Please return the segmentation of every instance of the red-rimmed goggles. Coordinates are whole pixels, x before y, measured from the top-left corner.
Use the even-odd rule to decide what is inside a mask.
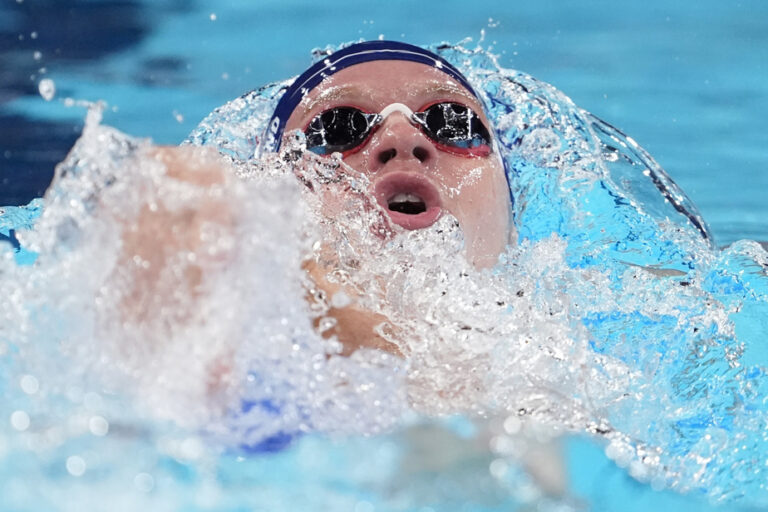
[[[318,155],[329,155],[336,152],[349,154],[363,147],[374,130],[392,113],[399,112],[403,114],[429,138],[439,149],[464,156],[485,156],[491,153],[491,138],[488,130],[476,112],[461,103],[446,101],[431,104],[418,113],[401,103],[394,103],[386,107],[379,113],[368,113],[356,107],[350,106],[337,106],[321,112],[310,121],[305,130],[307,148]]]

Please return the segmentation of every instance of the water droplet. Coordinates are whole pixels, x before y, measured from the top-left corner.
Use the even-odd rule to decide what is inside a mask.
[[[34,60],[39,61],[42,57],[42,53],[39,51],[34,51],[33,56]]]
[[[224,80],[228,80],[230,78],[228,73],[224,72],[223,74],[222,72],[221,78]]]
[[[489,471],[494,478],[501,479],[505,476],[508,470],[508,464],[502,459],[494,459],[489,466]]]
[[[34,376],[30,375],[24,375],[20,380],[20,386],[23,391],[27,394],[31,395],[36,393],[39,389],[39,382]]]
[[[29,427],[30,423],[30,418],[28,414],[24,411],[19,410],[12,413],[10,418],[11,424],[13,428],[19,431],[25,431]]]
[[[30,33],[31,40],[32,39],[37,39],[38,35],[39,34],[35,31],[34,31]]]
[[[509,416],[504,422],[503,426],[505,431],[509,434],[516,434],[521,431],[522,426],[522,422],[518,418],[514,416]]]
[[[149,493],[154,487],[154,479],[151,474],[145,473],[140,473],[135,476],[134,480],[134,484],[136,488],[140,491],[145,493]]]
[[[216,21],[217,19],[217,15],[215,13],[211,13],[210,16],[210,20],[212,21]]]
[[[81,457],[77,456],[69,456],[66,461],[66,468],[69,473],[73,476],[77,477],[81,476],[85,473],[86,467],[86,463]]]
[[[92,416],[89,421],[89,429],[91,433],[95,436],[103,437],[108,433],[109,429],[109,424],[107,420],[101,416]]]
[[[178,123],[183,123],[184,119],[184,117],[181,113],[176,110],[173,110],[172,114]]]
[[[40,95],[47,101],[51,101],[55,95],[56,90],[55,87],[55,83],[52,79],[46,78],[40,81],[38,86]]]

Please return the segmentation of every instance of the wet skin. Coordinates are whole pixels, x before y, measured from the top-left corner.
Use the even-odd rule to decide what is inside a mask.
[[[436,221],[442,211],[447,211],[457,218],[465,237],[467,258],[476,267],[485,268],[493,265],[514,234],[510,228],[509,194],[500,157],[494,150],[488,156],[468,156],[442,150],[401,112],[395,112],[386,118],[358,150],[344,155],[344,162],[371,179],[371,193],[388,213],[394,222],[408,229],[423,228]],[[491,126],[478,102],[471,93],[443,72],[423,64],[401,61],[375,61],[356,65],[334,74],[309,93],[287,121],[286,131],[303,130],[317,114],[335,106],[355,106],[367,112],[377,113],[392,103],[402,103],[415,112],[440,101],[456,101],[472,108],[487,127]],[[422,219],[408,219],[409,215],[390,210],[388,202],[398,193],[412,193],[421,197],[430,195],[429,202],[440,208],[438,215]]]
[[[387,212],[393,222],[407,229],[423,229],[434,223],[446,211],[458,219],[465,238],[467,259],[477,268],[491,268],[507,245],[515,240],[515,233],[510,221],[510,200],[502,163],[495,149],[485,156],[460,154],[439,147],[401,112],[394,112],[386,118],[362,145],[344,154],[344,163],[369,177],[371,194]],[[401,61],[374,61],[353,66],[334,74],[309,93],[287,121],[285,133],[304,129],[316,115],[328,109],[339,106],[353,106],[370,113],[378,113],[393,103],[402,103],[415,112],[435,103],[451,100],[468,106],[478,114],[485,126],[492,130],[480,104],[471,93],[443,72],[423,64]],[[374,326],[388,319],[353,305],[340,309],[331,309],[328,314],[336,319],[338,325],[326,334],[337,336],[344,346],[344,353],[350,353],[361,347],[377,348],[399,354],[398,349],[375,333]],[[400,194],[420,198],[429,208],[423,213],[412,215],[392,209],[393,201]],[[305,267],[319,287],[331,295],[342,288],[325,280],[326,271],[310,261]]]

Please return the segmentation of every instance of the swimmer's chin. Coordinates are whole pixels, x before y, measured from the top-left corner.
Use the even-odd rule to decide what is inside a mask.
[[[459,223],[465,238],[465,256],[468,262],[474,267],[479,270],[492,268],[497,265],[502,254],[506,252],[509,247],[514,247],[517,243],[517,234],[514,228],[500,225],[496,228],[502,231],[481,234],[477,231],[465,229],[460,220]]]

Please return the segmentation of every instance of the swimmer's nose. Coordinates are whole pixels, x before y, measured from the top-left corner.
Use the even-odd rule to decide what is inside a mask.
[[[393,160],[409,161],[420,164],[428,164],[436,157],[436,150],[429,140],[418,127],[411,123],[404,114],[398,112],[389,116],[374,134],[370,143],[371,150],[370,155],[371,161],[369,167],[374,170],[380,169]]]

